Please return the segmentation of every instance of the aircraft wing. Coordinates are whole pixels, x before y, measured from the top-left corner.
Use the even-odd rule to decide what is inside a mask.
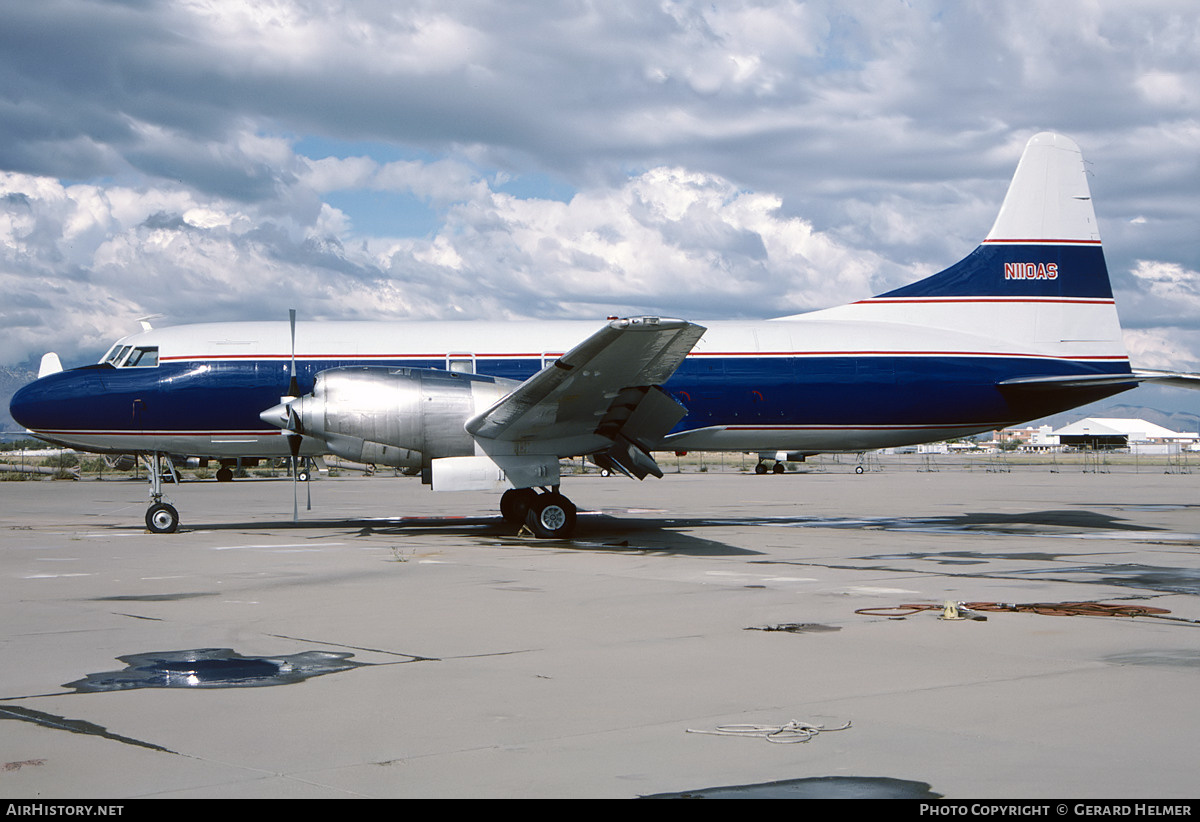
[[[666,434],[686,413],[686,409],[658,387],[674,373],[706,329],[683,320],[643,317],[613,321],[532,377],[492,407],[468,421],[465,428],[488,454],[503,451],[563,455],[603,453],[597,461],[610,459],[618,470],[642,478],[647,472],[662,476],[648,453],[649,445]]]

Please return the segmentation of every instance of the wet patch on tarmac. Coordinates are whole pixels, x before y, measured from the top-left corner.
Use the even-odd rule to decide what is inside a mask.
[[[1179,649],[1177,650],[1160,650],[1135,652],[1105,657],[1103,661],[1123,665],[1127,664],[1187,668],[1200,668],[1200,650],[1190,649]]]
[[[178,601],[195,598],[217,596],[216,592],[193,592],[189,593],[163,594],[129,595],[121,595],[93,598],[88,601],[103,602],[163,602]]]
[[[716,787],[684,792],[659,794],[642,797],[649,799],[940,799],[944,796],[935,792],[928,783],[882,777],[814,777],[741,786]]]
[[[89,674],[83,679],[62,685],[79,693],[88,693],[145,688],[207,688],[260,687],[296,683],[312,677],[362,667],[368,664],[350,661],[351,653],[312,651],[292,655],[265,657],[245,657],[229,649],[199,649],[167,652],[155,652],[117,657],[128,665],[125,670]]]
[[[0,705],[0,720],[7,719],[28,722],[45,727],[74,733],[94,736],[135,746],[168,753],[175,753],[161,746],[111,733],[105,728],[83,720],[66,718],[18,706]]]
[[[1153,566],[1137,564],[1054,565],[1040,568],[990,570],[936,571],[902,567],[904,561],[920,561],[942,566],[985,565],[994,560],[1017,560],[1053,563],[1065,559],[1079,559],[1079,554],[1052,554],[1040,552],[1006,553],[958,551],[946,552],[931,551],[861,556],[855,559],[880,564],[858,565],[843,563],[760,561],[754,564],[776,565],[780,564],[852,570],[868,570],[903,573],[947,574],[958,577],[973,577],[983,579],[1028,579],[1106,585],[1176,594],[1200,595],[1200,569],[1183,567]]]
[[[995,560],[1007,560],[1027,562],[1058,562],[1064,559],[1079,560],[1081,553],[1060,554],[1041,552],[1011,552],[941,551],[928,551],[926,552],[910,552],[891,554],[864,555],[863,560],[924,560],[943,565],[983,565]]]
[[[977,512],[948,516],[919,517],[818,518],[814,517],[783,517],[739,520],[739,524],[791,527],[811,527],[925,532],[932,533],[969,533],[997,535],[1078,536],[1089,534],[1118,532],[1124,538],[1128,538],[1128,532],[1162,532],[1160,528],[1135,524],[1114,516],[1090,511],[1053,510],[1012,514]],[[1186,538],[1199,538],[1197,534],[1187,534]],[[705,524],[732,524],[711,522]]]
[[[769,632],[810,633],[823,633],[840,631],[842,629],[838,626],[832,626],[815,623],[786,623],[776,625],[748,627],[744,630],[753,630]]]
[[[1098,575],[1096,582],[1123,587],[1193,595],[1200,595],[1200,570],[1194,569],[1125,564],[1115,565],[1088,566],[1066,569],[1055,569],[1054,573],[1081,573]]]

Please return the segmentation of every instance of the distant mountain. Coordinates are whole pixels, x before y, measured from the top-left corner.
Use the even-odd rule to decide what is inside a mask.
[[[1187,411],[1166,411],[1152,407],[1111,401],[1094,404],[1034,421],[1032,426],[1050,425],[1054,430],[1088,418],[1110,418],[1139,419],[1147,421],[1176,432],[1197,432],[1200,428],[1200,415]]]

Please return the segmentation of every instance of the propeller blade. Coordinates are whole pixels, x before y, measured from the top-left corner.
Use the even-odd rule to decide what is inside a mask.
[[[300,393],[298,385],[296,363],[296,309],[289,309],[289,315],[291,344],[290,361],[290,380],[289,384],[288,395],[292,397],[299,397]]]
[[[302,437],[298,434],[290,433],[286,435],[291,453],[291,463],[293,482],[293,521],[298,522],[298,460]]]

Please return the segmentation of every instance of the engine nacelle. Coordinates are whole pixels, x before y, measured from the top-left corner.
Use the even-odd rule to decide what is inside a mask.
[[[485,410],[519,385],[517,381],[431,369],[370,367],[334,368],[317,374],[313,392],[291,403],[298,433],[324,441],[332,453],[347,460],[398,467],[417,467],[435,458],[475,455],[474,441],[463,427],[468,419]]]

